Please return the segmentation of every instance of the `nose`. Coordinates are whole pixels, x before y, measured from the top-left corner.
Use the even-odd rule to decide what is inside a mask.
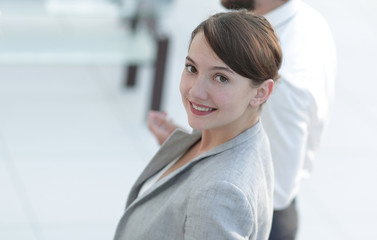
[[[203,100],[207,99],[208,95],[208,89],[206,77],[202,75],[198,75],[196,79],[194,80],[189,92],[189,93],[193,98]]]

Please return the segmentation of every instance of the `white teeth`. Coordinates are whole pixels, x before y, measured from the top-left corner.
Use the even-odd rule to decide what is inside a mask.
[[[195,109],[199,111],[206,112],[214,110],[211,108],[200,107],[195,105],[196,104],[192,104],[194,109]]]

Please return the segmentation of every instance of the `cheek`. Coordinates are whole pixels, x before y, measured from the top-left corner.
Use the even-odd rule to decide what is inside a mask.
[[[187,76],[186,78],[185,73],[182,73],[179,89],[180,89],[180,92],[182,96],[183,97],[187,96],[187,94],[189,90],[190,86],[189,87]]]
[[[223,109],[230,113],[234,113],[238,112],[243,111],[247,108],[251,99],[250,97],[250,93],[246,93],[244,89],[240,89],[236,91],[226,92],[225,92],[216,96],[216,102],[220,105],[221,105]]]
[[[211,99],[218,108],[221,108],[228,111],[235,107],[233,102],[235,97],[237,97],[230,92],[228,91],[224,91],[221,89],[216,91],[215,92],[215,93],[210,94],[210,97]]]

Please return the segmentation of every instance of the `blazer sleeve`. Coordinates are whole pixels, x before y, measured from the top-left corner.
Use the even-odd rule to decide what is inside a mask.
[[[234,185],[228,182],[219,182],[210,184],[200,189],[194,191],[189,200],[187,208],[187,215],[184,230],[184,239],[188,240],[207,239],[205,240],[234,239],[248,239],[254,230],[255,228],[255,216],[254,211],[245,194],[238,188]]]

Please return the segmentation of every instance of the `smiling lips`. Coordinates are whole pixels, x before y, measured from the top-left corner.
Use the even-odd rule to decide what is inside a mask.
[[[198,105],[191,102],[190,103],[191,111],[196,115],[201,115],[199,116],[207,115],[211,113],[217,109],[213,108],[210,108],[202,105]]]

